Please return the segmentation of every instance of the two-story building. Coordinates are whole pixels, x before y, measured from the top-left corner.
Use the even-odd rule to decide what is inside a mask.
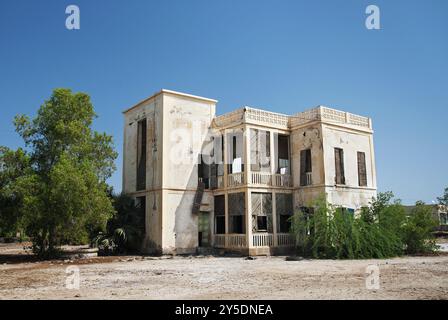
[[[291,116],[248,107],[244,107],[222,115],[216,116],[216,100],[167,90],[163,90],[124,111],[123,191],[133,196],[145,209],[145,224],[146,236],[143,246],[145,253],[193,253],[202,247],[220,248],[252,255],[281,253],[293,247],[293,240],[289,232],[291,215],[302,207],[304,211],[320,195],[325,195],[329,203],[343,207],[354,213],[376,196],[376,183],[372,123],[368,118],[321,106]]]

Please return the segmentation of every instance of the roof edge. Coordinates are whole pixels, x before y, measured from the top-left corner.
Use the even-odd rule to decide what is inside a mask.
[[[172,95],[184,97],[197,100],[211,102],[217,104],[218,100],[213,99],[195,95],[180,92],[166,89],[161,89],[161,90],[155,93],[149,97],[142,100],[137,103],[131,107],[126,109],[121,112],[124,114],[135,108],[148,101],[157,97],[158,95],[163,94],[170,94]]]

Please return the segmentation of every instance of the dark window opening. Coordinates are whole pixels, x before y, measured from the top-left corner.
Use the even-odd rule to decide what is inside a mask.
[[[267,226],[267,216],[257,216],[257,231],[267,231],[268,227]]]
[[[291,218],[293,214],[293,205],[292,194],[276,193],[276,211],[278,219],[278,233],[286,233],[290,232],[291,226]]]
[[[146,156],[147,134],[147,122],[145,118],[144,120],[138,121],[137,136],[137,180],[136,178],[137,183],[136,187],[137,191],[146,189]]]
[[[250,135],[251,135],[250,139],[251,171],[257,171],[270,172],[271,168],[270,155],[270,132],[262,130],[254,129],[250,129]]]
[[[225,234],[225,216],[215,216],[215,234]]]
[[[236,216],[231,216],[231,229],[230,233],[242,234],[245,233],[244,228],[244,219],[243,221],[244,216],[238,215]]]
[[[214,197],[214,205],[215,225],[215,234],[224,234],[225,232],[225,196],[223,195],[219,195]]]
[[[359,186],[367,186],[367,175],[366,166],[365,153],[363,152],[357,152],[358,172],[358,178]]]
[[[205,189],[209,189],[210,187],[210,165],[206,163],[208,156],[201,154],[199,155],[198,172],[198,176],[199,182],[205,183],[204,184]]]
[[[277,173],[280,174],[290,174],[289,147],[289,136],[283,135],[278,135],[278,150],[277,169]]]
[[[243,137],[241,133],[237,134],[229,134],[228,137],[229,144],[230,144],[228,152],[229,159],[228,160],[229,162],[227,166],[229,174],[240,173],[244,171],[244,165],[242,162],[242,154],[243,152],[242,147],[243,141]]]
[[[334,148],[335,154],[335,183],[337,184],[344,185],[345,183],[344,163],[344,156],[343,149],[339,148]]]
[[[311,175],[312,171],[311,149],[307,149],[305,150],[301,150],[300,155],[300,185],[303,186],[311,185],[312,183]]]
[[[230,233],[236,233],[240,234],[245,233],[245,193],[232,193],[228,195],[228,203],[229,223],[230,223],[229,227]]]
[[[252,228],[253,232],[266,232],[273,233],[272,210],[272,193],[263,193],[251,192],[252,216]]]

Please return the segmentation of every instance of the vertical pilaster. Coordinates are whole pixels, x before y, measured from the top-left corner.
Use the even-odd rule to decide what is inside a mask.
[[[251,211],[252,213],[251,202],[251,194],[250,189],[246,187],[245,195],[245,199],[246,219],[246,243],[248,248],[252,248],[253,247],[252,226],[252,216]]]
[[[228,179],[228,172],[227,168],[228,160],[228,139],[226,130],[224,130],[223,135],[223,139],[222,143],[224,144],[223,148],[224,156],[223,154],[224,161],[223,168],[224,174],[223,178],[224,178],[223,184],[225,189],[226,188],[229,186],[227,185]]]
[[[271,174],[275,174],[276,172],[275,153],[275,148],[274,141],[275,143],[274,132],[272,131],[270,131],[270,156],[271,170]],[[272,185],[275,185],[275,180],[274,182],[275,177],[273,175],[272,180]]]
[[[228,195],[227,191],[224,195],[225,203],[224,208],[225,206],[225,246],[227,249],[228,245],[228,236],[227,236],[229,233],[229,222],[228,205]]]
[[[276,204],[276,194],[275,190],[272,194],[272,214],[273,232],[273,243],[274,247],[277,247],[278,245],[277,232],[277,223]]]
[[[251,144],[250,135],[250,128],[245,127],[243,132],[243,136],[244,160],[244,166],[245,170],[244,175],[244,184],[247,185],[251,184],[251,176],[250,155],[250,148]]]

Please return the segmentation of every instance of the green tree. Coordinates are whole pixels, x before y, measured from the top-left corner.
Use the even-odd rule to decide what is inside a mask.
[[[444,193],[441,197],[437,197],[437,199],[440,205],[442,205],[448,207],[448,187],[444,189]]]
[[[434,219],[431,206],[426,205],[419,200],[409,216],[403,229],[404,236],[404,240],[406,247],[406,252],[409,254],[417,254],[434,251],[435,246],[435,241],[432,232],[437,224],[436,220]]]
[[[20,210],[23,204],[23,199],[22,195],[16,192],[14,188],[14,182],[29,171],[29,163],[30,159],[23,149],[20,148],[14,151],[8,148],[0,146],[0,236],[14,236],[17,232],[21,231],[21,221]]]
[[[92,130],[92,122],[96,116],[89,95],[82,93],[73,93],[68,89],[56,89],[50,98],[40,108],[34,120],[22,115],[15,116],[16,130],[24,140],[28,153],[29,160],[27,169],[12,182],[10,189],[21,197],[20,216],[28,235],[32,237],[34,251],[42,257],[50,257],[57,254],[59,245],[65,243],[83,243],[88,241],[89,232],[104,230],[107,220],[114,212],[111,200],[107,194],[108,189],[106,182],[115,169],[114,161],[117,155],[113,147],[112,137]]]

